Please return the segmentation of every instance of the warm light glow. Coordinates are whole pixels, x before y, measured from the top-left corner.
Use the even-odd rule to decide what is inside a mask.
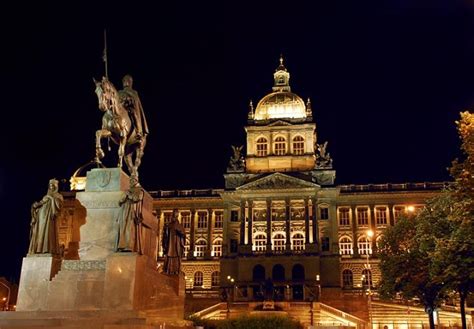
[[[316,281],[320,281],[320,275],[318,275],[320,274],[316,275]]]
[[[231,278],[231,276],[227,276],[227,279],[230,280]]]
[[[367,232],[367,236],[370,238],[372,238],[374,236],[374,232],[372,230],[368,230]]]
[[[234,282],[234,279],[233,278],[229,281]]]
[[[6,297],[3,297],[2,300],[5,301],[6,301]]]
[[[406,207],[406,211],[412,213],[415,211],[415,207],[412,205],[410,205]]]
[[[306,107],[302,99],[298,96],[290,92],[275,92],[264,97],[258,104],[254,116],[255,120],[261,120],[283,118],[306,118]]]
[[[87,178],[85,177],[74,177],[74,176],[70,178],[70,188],[72,191],[76,191],[85,190]]]

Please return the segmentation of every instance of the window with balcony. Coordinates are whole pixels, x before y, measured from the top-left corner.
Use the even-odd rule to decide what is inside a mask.
[[[359,254],[364,255],[371,254],[372,252],[371,244],[369,239],[366,238],[368,237],[363,236],[358,239],[358,248]]]
[[[195,247],[195,257],[204,257],[205,252],[207,249],[207,242],[203,239],[201,239],[197,241]]]
[[[300,233],[296,233],[295,235],[294,233],[292,240],[291,239],[292,246],[292,250],[297,251],[303,251],[305,246],[304,247],[305,240],[304,235]]]
[[[257,234],[254,238],[254,243],[255,247],[254,248],[256,252],[262,252],[266,251],[266,235],[264,234]]]
[[[353,247],[352,240],[348,237],[342,237],[339,241],[339,253],[342,255],[352,255],[353,253]]]
[[[219,238],[219,239],[214,240],[214,242],[212,248],[212,252],[211,256],[216,257],[221,257],[222,255],[222,244],[223,240]]]
[[[275,235],[273,239],[273,250],[276,251],[284,251],[285,249],[286,238],[284,234],[280,233],[279,233]]]

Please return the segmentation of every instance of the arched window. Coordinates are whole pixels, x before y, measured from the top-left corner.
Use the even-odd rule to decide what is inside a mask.
[[[222,240],[223,239],[219,238],[215,240],[214,241],[212,248],[212,252],[211,256],[216,257],[221,257],[222,255]]]
[[[359,254],[364,255],[371,254],[372,252],[370,244],[370,241],[364,236],[363,236],[358,239],[358,246]]]
[[[257,138],[256,146],[257,156],[267,156],[268,154],[268,142],[266,138],[262,137],[261,136],[258,140]]]
[[[265,280],[265,269],[262,265],[258,264],[253,269],[253,274],[252,279],[253,277],[253,282],[260,282]]]
[[[206,240],[202,239],[201,239],[196,242],[195,251],[195,257],[204,257],[204,254],[207,249],[207,244]]]
[[[283,251],[285,250],[285,246],[286,240],[285,235],[281,233],[279,233],[275,235],[273,239],[273,250],[276,251]]]
[[[280,264],[277,264],[273,266],[272,273],[272,279],[275,281],[284,281],[285,279],[285,271],[284,267]]]
[[[262,233],[258,234],[257,234],[254,239],[255,247],[254,246],[255,251],[259,252],[266,251],[266,235]]]
[[[211,284],[213,287],[221,285],[220,284],[220,272],[218,271],[214,271],[216,272],[212,272],[211,277]]]
[[[353,250],[352,241],[349,237],[342,237],[339,242],[339,251],[341,255],[351,255],[353,254]]]
[[[286,153],[286,142],[285,138],[280,136],[275,139],[274,148],[274,154],[277,155],[285,155]]]
[[[362,270],[362,278],[361,276],[363,286],[368,286],[369,281],[370,282],[370,286],[373,286],[372,275],[371,271],[367,269],[363,269],[365,270]]]
[[[304,281],[305,279],[305,271],[303,265],[299,264],[295,264],[292,269],[292,280],[299,281]]]
[[[297,155],[301,155],[304,154],[304,138],[301,136],[295,136],[293,140],[293,154]]]
[[[193,285],[195,287],[202,287],[203,283],[203,273],[200,271],[196,272],[195,272],[194,276],[194,280]]]
[[[346,288],[353,287],[353,274],[351,270],[347,269],[346,269],[342,272],[343,286],[344,287]]]
[[[292,245],[292,250],[296,251],[300,251],[304,250],[304,245],[305,239],[302,233],[297,233],[295,235],[294,233],[292,240],[291,239]]]

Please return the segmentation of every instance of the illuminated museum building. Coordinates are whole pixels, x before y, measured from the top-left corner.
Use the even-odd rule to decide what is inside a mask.
[[[335,185],[335,171],[325,145],[317,140],[317,130],[309,100],[305,102],[290,90],[290,74],[281,61],[274,74],[274,85],[271,93],[263,97],[254,108],[251,103],[245,129],[247,136],[245,152],[240,163],[236,160],[225,172],[225,188],[208,190],[151,191],[161,233],[164,223],[168,222],[176,209],[186,232],[186,253],[183,267],[186,277],[186,287],[191,294],[215,296],[221,287],[232,287],[235,300],[260,299],[266,279],[271,278],[280,298],[300,300],[315,297],[323,288],[362,289],[371,280],[374,287],[380,279],[377,257],[377,244],[385,228],[394,224],[400,215],[423,206],[425,199],[433,196],[443,187],[441,183],[382,184],[360,185]],[[60,240],[72,251],[75,239],[72,227],[74,205],[69,202],[69,215],[62,219]],[[163,256],[160,249],[158,257]]]

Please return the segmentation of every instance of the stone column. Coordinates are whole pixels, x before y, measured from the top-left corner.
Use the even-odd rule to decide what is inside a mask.
[[[208,211],[208,225],[207,229],[208,229],[207,233],[207,237],[208,243],[207,245],[208,247],[206,251],[206,257],[208,258],[212,257],[211,255],[213,243],[213,238],[212,234],[213,230],[213,223],[212,219],[213,215],[213,210],[209,208]]]
[[[312,201],[313,216],[312,221],[312,230],[313,240],[313,244],[317,246],[319,245],[319,235],[318,220],[319,216],[317,202],[316,203],[316,198],[313,198]]]
[[[310,245],[309,244],[310,238],[309,219],[309,202],[308,198],[305,198],[304,201],[304,210],[305,226],[305,249],[307,249],[306,246]]]
[[[239,243],[241,246],[245,244],[245,200],[243,199],[241,200],[240,209],[240,218],[241,222],[240,229],[240,241]]]
[[[375,251],[376,230],[376,214],[375,205],[371,204],[370,207],[373,216],[370,217],[369,231],[370,229],[373,233],[372,239],[371,237],[370,239],[370,246],[371,244],[372,253],[376,252]],[[365,234],[368,239],[370,238]]]
[[[190,247],[188,255],[188,259],[190,259],[194,258],[195,240],[195,228],[196,220],[195,222],[196,211],[195,209],[191,209],[190,218],[190,243]]]
[[[353,219],[351,224],[353,241],[353,257],[359,257],[359,254],[357,242],[357,216],[356,207],[352,205],[351,210],[353,214]]]
[[[250,248],[251,251],[252,249],[252,244],[253,238],[252,240],[253,234],[253,200],[248,200],[248,213],[249,211],[248,218],[248,244]]]
[[[289,252],[291,251],[291,239],[290,220],[291,215],[290,206],[291,206],[289,197],[288,199],[287,197],[285,200],[285,215],[286,217],[285,222],[286,242],[286,251]]]
[[[266,217],[267,231],[267,236],[266,251],[267,253],[271,253],[272,249],[271,237],[272,235],[272,213],[271,215],[272,209],[272,203],[271,199],[267,199],[266,201],[267,209]]]

